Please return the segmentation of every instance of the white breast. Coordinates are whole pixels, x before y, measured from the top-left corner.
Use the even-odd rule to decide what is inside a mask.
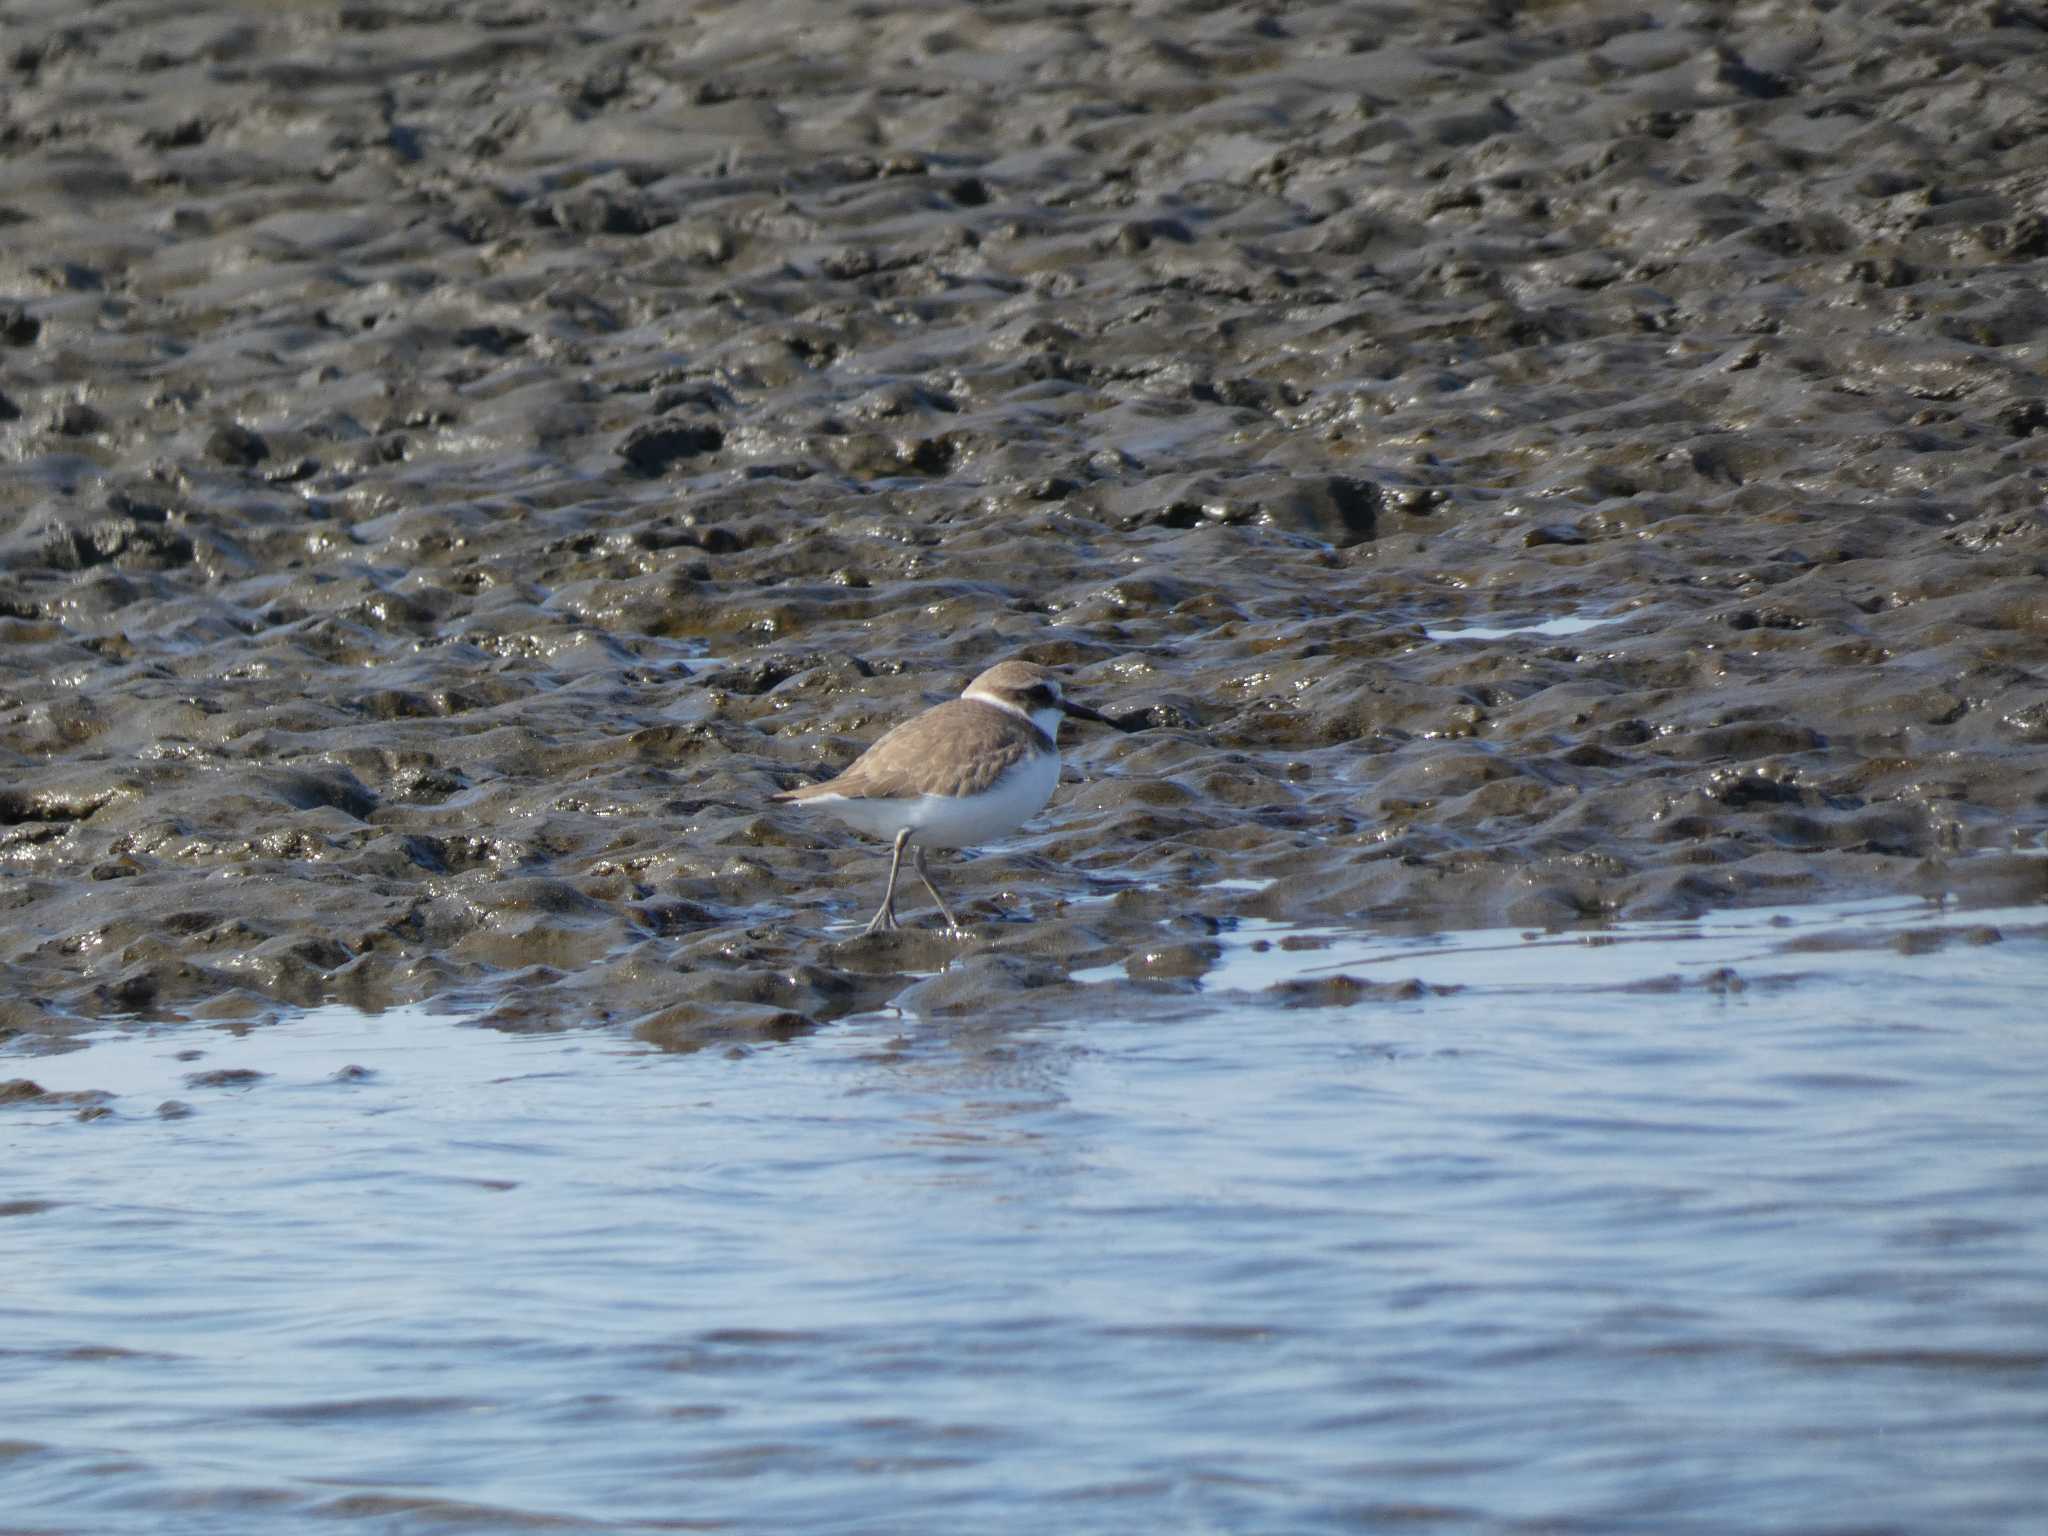
[[[961,797],[926,795],[901,800],[847,799],[823,793],[807,803],[830,813],[856,829],[880,838],[892,839],[899,830],[909,826],[918,842],[933,848],[974,847],[1000,838],[1023,824],[1048,803],[1060,779],[1057,751],[1024,760],[981,794]]]

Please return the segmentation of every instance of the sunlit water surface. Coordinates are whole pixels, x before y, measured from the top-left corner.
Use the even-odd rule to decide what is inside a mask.
[[[1543,619],[1534,618],[1497,624],[1470,623],[1460,620],[1424,626],[1424,637],[1435,640],[1475,639],[1490,640],[1517,637],[1536,639],[1568,638],[1633,617],[1631,611],[1605,615],[1573,614]]]
[[[416,1009],[371,1018],[329,1009],[242,1035],[194,1026],[102,1034],[76,1053],[0,1059],[0,1076],[119,1094],[101,1119],[43,1100],[0,1110],[0,1529],[82,1533],[706,1528],[744,1532],[2039,1532],[2048,1502],[2048,1029],[2041,1024],[2048,909],[1952,915],[1895,902],[1623,930],[1595,940],[1496,933],[1395,940],[1240,929],[1182,1017],[1133,1024],[1085,1001],[1054,1025],[863,1016],[778,1048],[665,1057],[612,1033],[511,1037]],[[1463,990],[1293,1010],[1249,988],[1333,972]],[[187,1074],[240,1067],[268,1074],[244,1086],[191,1086]]]

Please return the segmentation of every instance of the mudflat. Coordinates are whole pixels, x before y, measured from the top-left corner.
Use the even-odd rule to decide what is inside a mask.
[[[2048,894],[2048,208],[2048,14],[2029,4],[867,4],[363,4],[265,9],[7,2],[0,32],[0,1033],[61,1033],[105,1016],[254,1018],[302,1003],[450,1000],[510,1028],[610,1019],[666,1045],[784,1036],[915,988],[925,1010],[1067,1007],[1074,969],[1123,962],[1127,1008],[1193,984],[1229,918],[1547,927],[1901,889],[2021,904]],[[1023,842],[946,874],[972,932],[843,937],[879,896],[882,849],[767,803],[1006,655],[1066,666],[1074,692],[1142,730],[1067,737],[1071,782]]]

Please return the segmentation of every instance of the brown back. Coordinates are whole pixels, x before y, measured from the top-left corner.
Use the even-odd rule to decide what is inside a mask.
[[[855,798],[897,798],[923,794],[957,796],[986,790],[1014,765],[1055,745],[1032,722],[977,700],[953,699],[891,729],[835,779],[785,792],[774,799],[798,802],[826,793]]]

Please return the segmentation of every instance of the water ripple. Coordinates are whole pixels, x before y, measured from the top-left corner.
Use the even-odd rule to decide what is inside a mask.
[[[1331,934],[1281,950],[1255,925],[1220,936],[1222,980],[1172,1023],[1087,1013],[1003,1029],[873,1015],[738,1058],[653,1054],[610,1034],[508,1036],[414,1009],[368,1017],[333,1008],[265,1029],[107,1030],[70,1053],[13,1062],[54,1093],[102,1091],[113,1114],[81,1122],[63,1100],[23,1100],[0,1112],[12,1249],[0,1322],[0,1503],[25,1529],[258,1533],[335,1520],[377,1533],[541,1529],[890,1532],[947,1529],[1607,1532],[2032,1531],[2048,1466],[2048,1132],[2037,1109],[2048,1041],[2031,1021],[2048,944],[2013,913],[2002,945],[1898,947],[1889,933],[1930,915],[1901,909],[1779,914],[1619,932],[1611,944]],[[1415,972],[1457,991],[1297,1012],[1262,994],[1277,967],[1334,964]],[[167,1121],[154,1113],[199,1048],[216,1070],[263,1072]],[[1731,986],[1798,941],[1804,968],[1780,987]]]

